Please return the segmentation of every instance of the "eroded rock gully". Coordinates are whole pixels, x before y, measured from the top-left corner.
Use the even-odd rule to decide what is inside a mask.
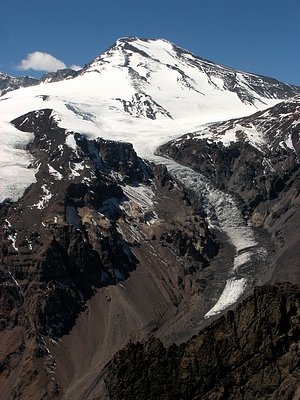
[[[292,231],[297,232],[299,177],[295,156],[284,149],[272,161],[282,177],[269,168],[269,175],[259,167],[265,162],[257,151],[246,144],[236,144],[223,149],[203,141],[189,152],[189,140],[180,150],[168,149],[168,154],[212,179],[217,189],[194,172],[169,161],[170,172],[164,165],[146,163],[138,158],[130,144],[88,139],[82,135],[59,128],[51,110],[45,109],[21,117],[13,122],[19,129],[34,132],[34,139],[29,148],[39,168],[36,176],[37,182],[29,187],[22,198],[14,204],[8,200],[1,205],[0,345],[1,395],[10,400],[39,399],[173,399],[297,398],[299,377],[299,287],[289,285],[260,287],[233,312],[212,323],[204,317],[213,307],[223,289],[231,268],[245,266],[236,281],[256,274],[250,267],[257,263],[262,283],[274,278],[297,280],[298,236],[292,237]],[[248,217],[266,242],[262,227],[267,228],[278,244],[272,267],[255,257],[244,260],[245,252],[259,249],[253,229],[245,223]],[[216,220],[223,229],[210,229],[207,221],[209,201],[213,201]],[[199,153],[211,156],[199,161]],[[235,213],[222,213],[224,206],[228,212],[234,207]],[[235,196],[225,194],[219,190],[224,188]],[[283,268],[292,260],[294,267]]]
[[[171,142],[160,147],[160,153],[168,156],[180,163],[188,166],[212,180],[217,187],[233,195],[240,201],[240,206],[245,216],[254,226],[266,229],[277,247],[276,252],[268,266],[261,274],[260,282],[273,281],[282,281],[299,282],[300,274],[299,264],[300,256],[299,228],[300,208],[300,172],[297,151],[277,144],[275,147],[265,145],[260,149],[254,147],[246,141],[234,142],[225,146],[220,142],[212,142],[206,139],[199,139],[187,136],[178,141]],[[272,127],[268,126],[268,135],[272,134]],[[294,141],[295,145],[297,150],[297,141]],[[294,137],[299,126],[295,131]]]
[[[34,139],[29,148],[39,168],[36,176],[37,182],[31,185],[17,203],[6,201],[1,205],[1,230],[0,335],[2,339],[0,344],[1,388],[4,399],[85,398],[85,393],[97,375],[97,368],[109,361],[115,352],[121,348],[131,339],[141,339],[156,331],[158,336],[174,340],[176,335],[186,331],[187,317],[192,333],[203,316],[211,275],[209,264],[218,252],[219,246],[203,218],[198,200],[189,197],[171,177],[163,166],[152,166],[139,159],[130,144],[98,140],[88,140],[82,135],[66,131],[58,127],[51,110],[45,109],[21,117],[12,122],[21,130],[34,132]],[[197,316],[196,310],[203,307],[203,313]]]

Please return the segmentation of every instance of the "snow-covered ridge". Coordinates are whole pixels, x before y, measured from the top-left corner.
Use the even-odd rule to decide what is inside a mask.
[[[25,76],[17,77],[13,77],[8,75],[1,72],[0,73],[0,97],[6,93],[10,91],[18,89],[20,87],[26,87],[36,85],[40,82],[38,80],[34,78]]]
[[[250,116],[237,119],[233,119],[223,122],[205,124],[197,131],[175,140],[172,144],[178,147],[188,139],[198,140],[199,139],[206,139],[212,142],[221,142],[226,146],[233,142],[246,142],[264,153],[269,151],[278,147],[289,148],[296,152],[296,140],[292,140],[293,132],[300,132],[300,96],[296,96],[280,103],[271,108],[256,113]]]
[[[299,88],[284,84],[274,79],[243,72],[235,70],[229,67],[223,66],[199,57],[192,53],[163,39],[121,38],[109,49],[85,67],[84,72],[97,71],[101,73],[106,64],[121,66],[131,68],[147,82],[151,74],[156,72],[157,63],[169,69],[169,73],[173,72],[178,72],[178,80],[192,90],[198,91],[197,82],[199,73],[203,75],[212,87],[217,90],[224,90],[231,91],[237,95],[243,103],[255,105],[259,108],[262,108],[256,104],[260,102],[265,103],[264,98],[285,98],[294,94],[299,93]]]

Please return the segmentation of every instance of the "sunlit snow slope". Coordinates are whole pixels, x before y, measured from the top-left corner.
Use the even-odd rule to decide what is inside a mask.
[[[10,121],[28,112],[47,108],[52,110],[61,127],[84,134],[90,137],[99,137],[132,142],[139,155],[145,157],[150,156],[158,145],[187,132],[197,130],[202,124],[247,115],[275,104],[285,98],[293,95],[296,89],[275,80],[233,70],[196,57],[192,54],[164,40],[151,40],[122,38],[115,45],[86,66],[76,78],[50,83],[42,83],[38,85],[9,92],[0,97],[0,201],[8,197],[16,200],[23,192],[24,188],[34,180],[35,168],[27,168],[32,161],[25,148],[32,137],[13,128]]]

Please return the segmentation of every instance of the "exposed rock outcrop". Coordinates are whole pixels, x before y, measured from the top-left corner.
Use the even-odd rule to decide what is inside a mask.
[[[190,313],[202,303],[208,286],[203,274],[218,251],[218,245],[209,231],[206,223],[198,212],[199,204],[188,197],[172,179],[163,167],[150,166],[138,158],[131,144],[101,140],[90,140],[78,133],[69,132],[57,126],[56,116],[50,108],[23,115],[12,122],[19,130],[34,133],[34,139],[28,148],[35,160],[33,167],[39,166],[35,183],[31,185],[17,204],[8,201],[1,206],[1,244],[0,321],[1,333],[5,336],[18,330],[20,339],[17,347],[8,347],[1,362],[3,370],[3,386],[10,399],[22,399],[35,393],[34,398],[56,398],[63,389],[59,374],[55,380],[51,380],[56,364],[52,340],[56,341],[71,331],[78,316],[88,310],[88,300],[97,294],[100,289],[125,281],[138,267],[143,271],[154,267],[158,276],[148,282],[148,293],[166,296],[146,305],[151,311],[147,317],[137,314],[137,318],[145,320],[139,337],[144,337],[167,321],[169,314],[180,326],[189,300],[193,297],[193,306],[188,307]],[[136,328],[133,324],[124,334],[124,338],[109,349],[111,355],[130,338]],[[17,369],[21,373],[13,379],[8,379]],[[168,336],[172,331],[165,326],[163,336]],[[110,300],[105,303],[104,312],[110,309]]]
[[[192,168],[209,178],[216,186],[237,196],[240,201],[245,215],[254,226],[266,228],[270,233],[277,244],[277,251],[269,271],[261,275],[261,282],[281,280],[285,281],[298,282],[300,277],[300,257],[299,226],[300,212],[299,205],[300,171],[299,162],[300,102],[297,95],[294,99],[279,104],[265,111],[259,112],[248,117],[208,125],[201,131],[194,134],[189,134],[160,147],[159,152],[172,158],[176,161]],[[231,143],[227,137],[232,138]],[[259,137],[259,140],[252,138]]]
[[[162,399],[184,399],[188,400],[199,399],[278,399],[297,399],[299,395],[300,369],[300,351],[299,347],[300,319],[299,303],[300,299],[300,287],[287,284],[273,286],[264,286],[255,289],[254,294],[240,304],[235,311],[231,311],[184,344],[167,348],[157,339],[153,338],[144,343],[130,344],[118,354],[108,366],[104,377],[109,399],[137,399],[141,400]]]

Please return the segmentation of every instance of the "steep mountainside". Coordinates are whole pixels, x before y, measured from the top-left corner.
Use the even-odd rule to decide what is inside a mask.
[[[120,351],[109,365],[104,378],[110,399],[169,400],[196,400],[216,399],[220,400],[251,399],[298,399],[300,394],[300,355],[299,342],[300,324],[299,305],[300,293],[299,286],[286,285],[268,286],[257,288],[252,296],[239,305],[234,312],[230,311],[227,315],[216,322],[182,345],[165,348],[159,340],[153,338],[145,343],[129,344],[124,350]],[[102,394],[98,398],[107,398]]]
[[[80,312],[94,309],[86,303],[93,295],[103,306],[104,314],[97,319],[106,340],[99,349],[99,362],[104,363],[131,338],[142,338],[155,331],[162,337],[174,340],[177,335],[185,334],[185,317],[195,315],[195,321],[190,323],[189,336],[213,302],[208,295],[211,284],[207,279],[216,269],[209,261],[218,253],[218,244],[197,209],[200,205],[176,185],[163,167],[148,165],[136,156],[131,144],[101,140],[88,140],[80,134],[68,132],[58,127],[51,110],[45,109],[25,115],[13,121],[15,127],[35,135],[29,149],[36,162],[40,164],[36,177],[37,182],[29,187],[17,203],[3,202],[1,208],[2,233],[1,239],[1,326],[3,345],[1,349],[2,387],[8,398],[50,398],[59,394],[62,378],[69,367],[61,358],[68,359],[64,349],[57,340],[72,329]],[[50,381],[58,358],[60,362],[57,381]],[[67,379],[68,386],[77,384],[78,374]],[[93,322],[89,336],[96,338],[98,334]],[[122,336],[116,337],[116,324],[122,324]],[[128,288],[121,283],[132,274]],[[95,347],[86,347],[85,354],[95,352]],[[5,339],[16,335],[18,339],[12,343]],[[86,367],[86,381],[93,370]],[[18,377],[10,378],[18,365]],[[79,341],[87,339],[79,334]],[[108,288],[98,294],[99,288]],[[82,379],[81,363],[78,368]]]
[[[105,139],[127,141],[132,143],[139,156],[151,157],[156,147],[170,139],[195,130],[204,123],[248,115],[273,105],[284,99],[299,93],[299,88],[281,83],[272,79],[233,70],[202,59],[164,40],[149,40],[125,38],[118,40],[114,46],[90,63],[81,71],[68,75],[68,70],[45,77],[43,83],[35,86],[12,91],[1,97],[0,108],[0,157],[0,176],[3,180],[0,190],[0,201],[8,197],[16,200],[23,192],[25,187],[34,182],[34,176],[26,167],[32,161],[29,156],[23,149],[31,140],[31,136],[20,135],[10,124],[13,119],[32,111],[47,108],[54,110],[60,127],[86,135],[90,138],[101,137]],[[20,175],[25,176],[22,183],[19,179]]]
[[[299,282],[299,192],[299,88],[272,79],[238,71],[203,60],[167,41],[124,38],[79,71],[64,70],[48,74],[33,86],[14,90],[9,82],[0,101],[0,399],[17,400],[61,399],[66,400],[136,398],[239,398],[248,397],[292,399],[296,394],[299,368],[296,338],[299,328],[299,295],[297,286],[281,285],[260,288],[235,311],[215,322],[239,301],[252,294],[256,285],[274,281]],[[207,368],[198,362],[198,354]]]
[[[254,225],[267,228],[280,248],[271,264],[267,279],[280,280],[286,279],[293,282],[299,282],[300,274],[300,244],[299,239],[300,197],[300,169],[299,165],[300,123],[300,100],[298,96],[264,111],[256,113],[251,116],[205,126],[201,131],[186,135],[161,147],[159,152],[173,158],[178,162],[189,166],[212,180],[217,187],[237,195],[242,201],[245,213],[249,214],[249,218]]]
[[[256,75],[235,70],[198,57],[194,54],[165,40],[155,40],[132,38],[121,38],[107,51],[86,66],[82,71],[91,72],[96,71],[102,73],[106,70],[107,63],[116,67],[123,67],[127,68],[133,82],[138,88],[150,86],[154,89],[160,76],[167,70],[170,80],[174,75],[182,89],[188,89],[192,92],[202,92],[203,97],[208,94],[204,90],[207,82],[212,91],[216,90],[234,92],[243,103],[254,104],[264,102],[263,98],[267,99],[278,98],[282,99],[299,93],[299,87],[284,84],[271,78]],[[201,81],[202,85],[201,91],[198,85]]]

